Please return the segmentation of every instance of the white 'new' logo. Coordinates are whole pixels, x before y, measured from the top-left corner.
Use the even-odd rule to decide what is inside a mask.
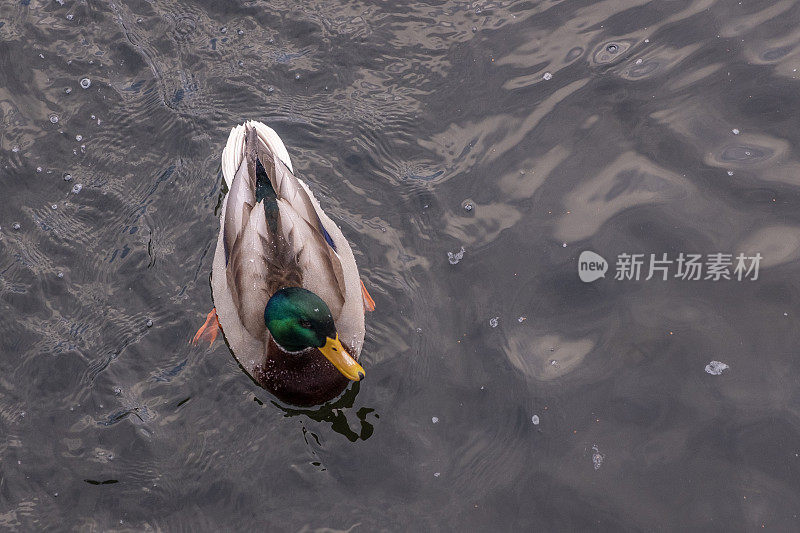
[[[608,263],[603,257],[596,253],[588,250],[581,253],[579,259],[578,272],[580,279],[584,282],[592,282],[600,278],[604,278],[608,268]]]

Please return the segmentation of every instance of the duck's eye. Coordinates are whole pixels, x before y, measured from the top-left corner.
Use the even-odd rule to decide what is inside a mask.
[[[299,323],[300,326],[307,329],[310,329],[311,325],[310,321],[306,320],[300,320]]]

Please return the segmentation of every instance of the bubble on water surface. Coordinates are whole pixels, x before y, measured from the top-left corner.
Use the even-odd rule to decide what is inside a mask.
[[[592,452],[593,450],[592,459],[593,465],[595,470],[597,470],[601,467],[605,457],[604,454],[600,453],[599,449],[597,445],[592,445]]]
[[[91,85],[91,81],[88,77],[80,80],[80,86],[84,89],[88,89]]]
[[[452,265],[454,265],[461,261],[463,257],[466,249],[462,246],[458,252],[447,252],[449,263]]]
[[[607,64],[617,61],[622,58],[623,54],[633,46],[634,42],[631,40],[622,40],[602,44],[597,47],[593,55],[593,61],[597,64]]]
[[[705,372],[711,375],[717,376],[722,374],[725,370],[729,369],[729,365],[719,361],[710,361],[705,367]]]

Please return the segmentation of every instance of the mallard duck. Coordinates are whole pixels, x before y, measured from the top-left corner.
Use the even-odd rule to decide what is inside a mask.
[[[193,339],[195,345],[203,339],[213,343],[220,328],[237,360],[255,381],[284,402],[304,406],[320,404],[339,395],[349,382],[363,379],[365,371],[358,361],[365,335],[365,310],[374,310],[374,302],[361,281],[351,248],[340,229],[323,211],[307,185],[295,175],[287,150],[276,132],[261,122],[249,121],[232,129],[222,155],[222,172],[229,191],[223,201],[211,283],[215,307]]]

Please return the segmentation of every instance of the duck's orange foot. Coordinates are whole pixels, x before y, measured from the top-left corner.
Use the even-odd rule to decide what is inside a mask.
[[[208,314],[205,322],[193,337],[191,343],[196,346],[202,341],[209,341],[209,346],[213,344],[220,330],[220,325],[216,313],[216,309],[214,307]]]
[[[363,301],[364,305],[364,309],[371,312],[375,310],[375,303],[374,301],[368,292],[362,280],[361,283],[361,288]]]

